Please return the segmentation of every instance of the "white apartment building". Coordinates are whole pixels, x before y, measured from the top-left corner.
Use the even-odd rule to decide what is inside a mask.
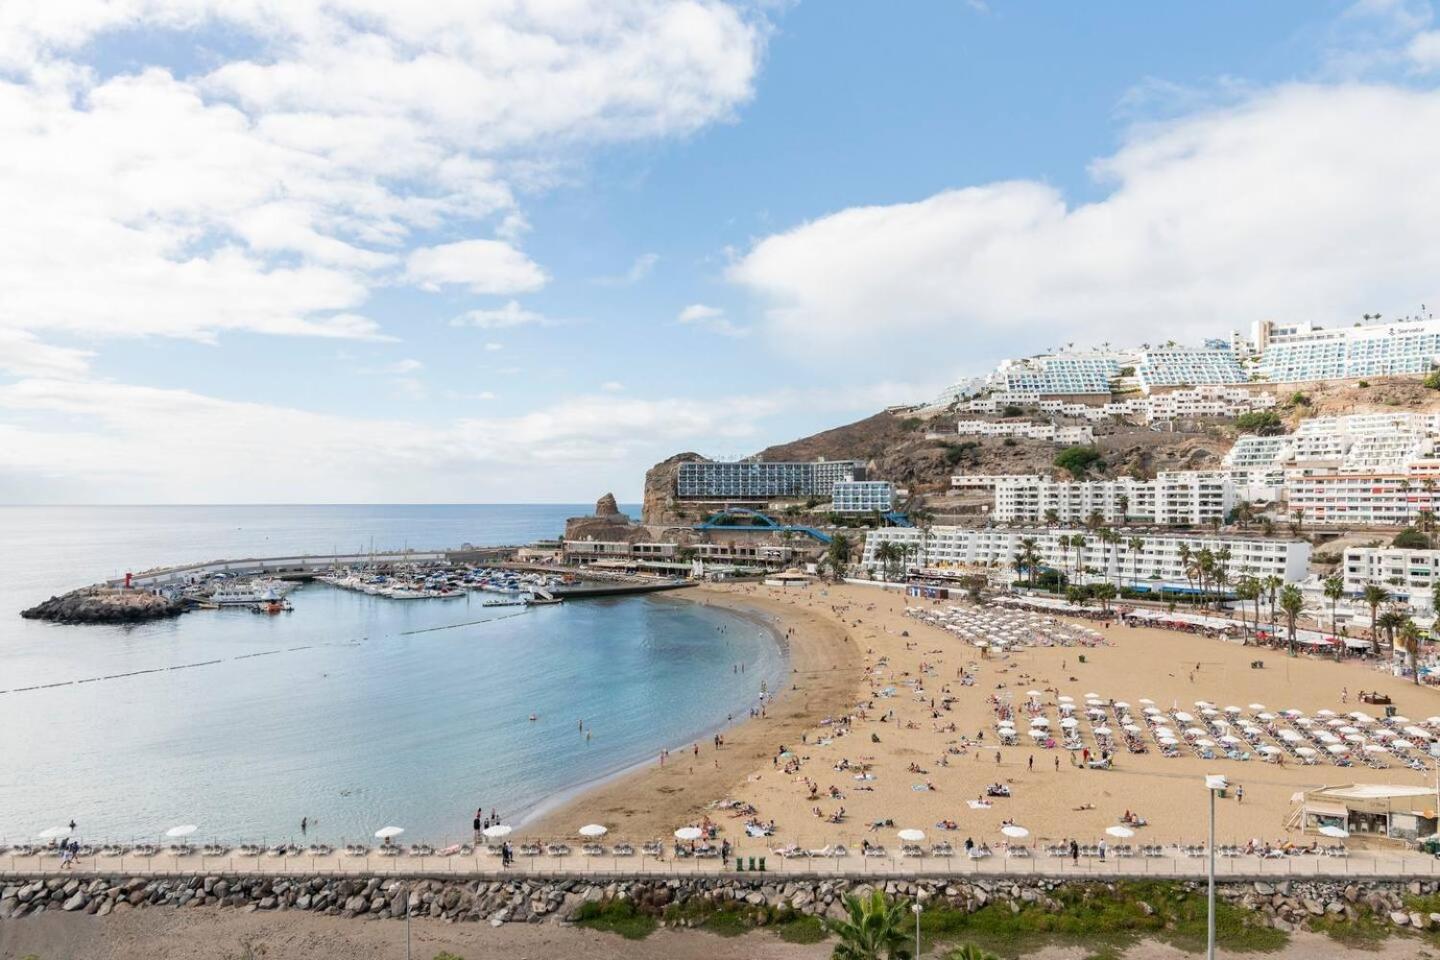
[[[875,553],[882,542],[896,543],[908,550],[907,569],[942,571],[982,567],[1013,570],[1025,539],[1034,539],[1041,565],[1070,575],[1079,567],[1081,582],[1113,582],[1138,589],[1191,588],[1181,556],[1182,547],[1192,556],[1206,549],[1214,553],[1229,549],[1227,568],[1232,581],[1245,574],[1259,578],[1275,575],[1296,582],[1306,577],[1310,551],[1308,541],[1226,536],[1195,536],[1136,534],[1143,544],[1137,551],[1129,547],[1130,536],[1123,533],[1117,543],[1107,544],[1091,532],[1071,530],[974,528],[940,526],[929,528],[883,528],[868,532],[860,564],[873,573],[883,568]],[[1062,546],[1061,539],[1079,536],[1085,541],[1080,547]]]
[[[1111,381],[1120,374],[1122,358],[1120,354],[1097,352],[1092,353],[1065,352],[1004,361],[991,378],[991,384],[998,390],[1050,395],[1110,394]]]
[[[951,476],[951,489],[955,491],[993,491],[998,483],[1009,480],[1039,482],[1042,478],[1038,475],[991,475],[957,474]]]
[[[1058,426],[1054,424],[1014,420],[991,421],[979,420],[962,420],[957,422],[957,432],[962,436],[1012,437],[1050,441],[1059,444],[1087,444],[1093,442],[1094,437],[1093,428],[1087,425],[1075,426]]]
[[[1289,511],[1300,511],[1303,522],[1318,525],[1399,526],[1412,524],[1421,510],[1435,512],[1440,501],[1440,484],[1429,478],[1418,478],[1402,474],[1383,475],[1342,473],[1315,475],[1301,475],[1293,473],[1286,478],[1285,491]]]
[[[1433,586],[1440,581],[1440,550],[1385,547],[1352,547],[1345,551],[1342,571],[1345,593],[1352,597],[1360,595],[1368,585],[1381,585],[1394,597],[1409,604],[1417,613],[1433,614]]]
[[[836,513],[857,513],[888,512],[894,507],[895,489],[892,483],[885,481],[866,481],[842,480],[834,483],[831,510]]]
[[[1109,524],[1141,523],[1175,526],[1201,526],[1224,521],[1238,500],[1235,483],[1223,472],[1188,471],[1160,473],[1155,480],[1120,479],[1087,481],[1058,481],[1046,478],[1004,477],[996,482],[993,518],[1004,523],[1043,523],[1052,510],[1060,524],[1083,524],[1097,513]]]
[[[1116,418],[1139,423],[1212,417],[1232,417],[1251,411],[1273,408],[1277,401],[1273,392],[1251,390],[1243,387],[1212,384],[1202,386],[1159,389],[1152,393],[1103,402],[1083,402],[1056,397],[1041,397],[1037,394],[993,393],[967,401],[962,407],[972,413],[996,414],[1011,406],[1034,407],[1045,413],[1093,422],[1099,422]]]
[[[1440,320],[1427,319],[1326,329],[1300,324],[1287,329],[1271,324],[1256,332],[1257,347],[1263,351],[1259,365],[1264,376],[1272,382],[1296,382],[1332,379],[1347,379],[1425,373],[1440,362]]]
[[[1240,384],[1248,380],[1236,357],[1229,349],[1169,347],[1142,350],[1134,362],[1135,377],[1142,390],[1148,393],[1158,387]]]

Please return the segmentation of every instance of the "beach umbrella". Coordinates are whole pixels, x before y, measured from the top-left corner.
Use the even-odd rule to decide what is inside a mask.
[[[1302,746],[1295,749],[1296,754],[1303,757],[1312,757],[1316,755],[1316,751],[1312,748]]]
[[[1061,720],[1060,724],[1063,728],[1072,729],[1079,726],[1079,721],[1070,716]]]
[[[675,838],[684,841],[690,841],[700,839],[703,833],[699,827],[687,826],[678,829],[674,831]]]
[[[1412,722],[1409,718],[1399,715],[1387,718],[1386,722],[1395,726],[1401,726],[1409,724]],[[1425,721],[1425,725],[1433,725],[1430,721],[1438,718],[1430,718]]]
[[[1104,701],[1097,698],[1091,698],[1086,701],[1087,706],[1092,707],[1100,707],[1104,705]]]
[[[1321,709],[1316,711],[1317,716],[1325,718],[1331,718],[1336,716],[1334,711],[1327,709]]]
[[[918,829],[910,828],[902,829],[897,832],[897,837],[905,842],[916,843],[924,840],[925,836],[924,832]]]
[[[1196,746],[1208,748],[1216,746],[1214,742],[1208,739],[1199,739],[1194,742]]]
[[[1066,695],[1062,695],[1057,698],[1059,702],[1064,703],[1073,703],[1074,698],[1070,696]]]
[[[1345,829],[1338,826],[1331,825],[1327,825],[1319,828],[1318,832],[1325,836],[1338,839],[1344,839],[1349,837],[1348,833]]]
[[[1197,708],[1208,708],[1214,706],[1209,701],[1203,700],[1193,701],[1193,706]]]
[[[1345,735],[1357,734],[1360,732],[1358,727],[1346,725],[1338,727],[1336,732]]]
[[[1155,716],[1160,715],[1160,711],[1156,708],[1152,706],[1143,708],[1142,712],[1147,716]]]
[[[1433,716],[1426,719],[1425,722],[1428,725],[1440,725],[1440,716]]]
[[[1279,748],[1269,744],[1258,747],[1258,751],[1267,755],[1277,755],[1282,752]]]
[[[1000,832],[1008,837],[1019,839],[1029,836],[1030,830],[1014,824],[1009,824],[1002,827]]]
[[[1264,711],[1266,708],[1264,704],[1258,703],[1252,703],[1248,705],[1249,709],[1253,711]]]
[[[1332,734],[1326,733],[1322,733],[1315,738],[1320,742],[1330,744],[1339,743],[1339,738]]]
[[[1224,735],[1219,738],[1220,742],[1230,745],[1235,745],[1242,742],[1240,739],[1232,735]]]
[[[1291,708],[1284,711],[1285,716],[1292,718],[1304,716],[1304,712],[1294,708]]]
[[[1141,698],[1138,702],[1145,706],[1152,706],[1156,703],[1151,699],[1147,698]]]
[[[1182,711],[1178,711],[1174,713],[1174,717],[1178,723],[1189,723],[1193,722],[1194,717],[1190,714]]]
[[[1092,692],[1088,692],[1083,695],[1088,699],[1094,699],[1100,696],[1096,693]]]
[[[1362,748],[1364,752],[1374,754],[1389,753],[1388,749],[1384,746],[1379,744],[1369,743],[1363,746]]]
[[[1351,743],[1356,744],[1364,743],[1366,739],[1362,736],[1357,734],[1348,734],[1344,736],[1344,740]]]
[[[1123,729],[1130,733],[1137,733],[1141,732],[1141,728],[1133,723],[1128,723],[1123,725]]]
[[[1349,752],[1349,747],[1342,744],[1332,744],[1327,747],[1327,749],[1330,753],[1338,756]]]
[[[1031,690],[1027,692],[1027,696],[1031,698],[1040,698],[1043,694],[1037,690]]]
[[[1097,708],[1092,708],[1086,711],[1087,716],[1102,718],[1105,716],[1105,712]]]
[[[1224,708],[1224,712],[1227,714],[1238,714],[1242,712],[1240,707],[1231,705]]]
[[[1414,748],[1414,743],[1409,740],[1402,738],[1396,738],[1391,744],[1392,749],[1404,751]]]
[[[1196,737],[1203,736],[1206,731],[1198,727],[1192,727],[1185,728],[1185,733],[1187,736]]]
[[[1303,737],[1295,731],[1289,730],[1283,730],[1279,732],[1279,738],[1287,742],[1303,742]]]
[[[1266,712],[1257,713],[1257,719],[1263,722],[1269,722],[1275,720],[1274,715]]]
[[[1049,725],[1048,719],[1042,716],[1031,718],[1030,723],[1031,727],[1044,727]]]
[[[1109,727],[1103,726],[1099,726],[1095,728],[1094,733],[1099,736],[1110,736],[1113,732]]]
[[[1030,728],[1028,732],[1031,737],[1035,739],[1043,739],[1049,735],[1046,729],[1038,727]]]
[[[1315,725],[1315,721],[1309,718],[1305,718],[1298,718],[1293,722],[1298,726],[1305,727],[1307,728]]]
[[[198,827],[192,824],[174,826],[165,832],[166,837],[177,838],[188,836],[196,832]]]
[[[1128,702],[1121,701],[1117,701],[1113,706],[1118,710],[1129,710],[1130,706]]]
[[[1134,836],[1134,831],[1128,827],[1118,825],[1107,828],[1105,832],[1111,836],[1119,838],[1129,838]]]
[[[404,833],[404,828],[393,826],[385,826],[375,832],[374,837],[381,839],[390,839]]]
[[[1326,721],[1326,726],[1333,728],[1336,728],[1348,726],[1345,720],[1337,718]]]
[[[578,832],[581,836],[588,837],[598,837],[603,836],[609,831],[605,826],[598,824],[588,824],[579,828]]]
[[[496,824],[483,829],[482,833],[485,837],[495,839],[502,838],[509,835],[513,831],[513,827],[508,825]]]
[[[38,834],[39,839],[46,840],[57,839],[61,837],[67,836],[72,832],[68,826],[56,826],[47,829]]]
[[[1061,713],[1073,713],[1075,709],[1074,703],[1061,703],[1058,708]]]

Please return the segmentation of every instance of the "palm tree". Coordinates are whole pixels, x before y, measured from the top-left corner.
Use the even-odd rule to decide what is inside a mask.
[[[1332,634],[1337,634],[1338,641],[1337,612],[1338,600],[1344,596],[1344,578],[1335,574],[1323,580],[1323,592],[1325,597],[1330,600],[1332,608]],[[1343,645],[1337,642],[1337,661],[1340,657],[1340,651]]]
[[[1192,554],[1188,543],[1182,543],[1179,548],[1178,553],[1178,557],[1181,568],[1187,580],[1187,584],[1192,591],[1194,590],[1193,582],[1194,580],[1190,563]]]
[[[1044,522],[1047,528],[1055,526],[1059,523],[1059,515],[1058,510],[1051,508],[1047,508],[1044,512],[1043,516]]]
[[[840,940],[832,954],[833,960],[909,960],[912,956],[907,927],[907,911],[903,903],[890,901],[881,889],[875,889],[869,898],[863,899],[852,895],[845,898],[846,919],[827,922],[828,930]]]
[[[1396,634],[1403,626],[1408,618],[1400,609],[1392,607],[1379,615],[1378,620],[1378,627],[1387,635],[1390,654],[1392,660],[1396,649]]]
[[[1296,652],[1296,621],[1304,606],[1303,596],[1298,586],[1294,584],[1287,584],[1282,589],[1280,595],[1280,605],[1286,615],[1289,641],[1289,655],[1294,656]]]
[[[1298,536],[1303,532],[1304,510],[1297,507],[1291,514],[1293,522],[1292,527],[1293,533]]]
[[[1275,631],[1278,591],[1285,585],[1285,581],[1277,575],[1269,575],[1262,582],[1262,588],[1268,592],[1268,599],[1270,614],[1271,631],[1272,635]]]
[[[1087,543],[1087,538],[1080,534],[1076,534],[1071,537],[1071,545],[1076,549],[1075,568],[1075,579],[1077,583],[1079,582],[1081,569],[1083,562],[1083,549]]]
[[[1390,592],[1383,587],[1373,583],[1366,585],[1362,593],[1362,598],[1365,604],[1370,608],[1371,620],[1371,653],[1378,655],[1379,650],[1378,637],[1378,613],[1379,607],[1390,599]]]
[[[1098,530],[1105,525],[1105,518],[1102,512],[1098,510],[1092,510],[1085,522],[1086,527],[1093,531]]]
[[[1108,612],[1110,603],[1116,596],[1118,592],[1116,586],[1107,582],[1096,585],[1093,589],[1093,594],[1100,602],[1103,610]]]
[[[950,953],[950,960],[1001,960],[995,955],[987,952],[972,944],[966,944]]]
[[[1418,665],[1422,642],[1422,633],[1411,618],[1406,617],[1400,629],[1400,647],[1407,655],[1411,666],[1413,679],[1416,685],[1420,684]]]
[[[1130,499],[1127,494],[1121,493],[1116,497],[1116,503],[1118,516],[1117,520],[1123,526],[1128,518],[1128,512],[1130,503]]]
[[[1072,540],[1071,536],[1062,534],[1057,539],[1057,544],[1062,550],[1062,563],[1061,565],[1062,571],[1068,567],[1069,550],[1072,544]]]
[[[838,533],[833,536],[826,553],[826,560],[832,572],[838,580],[843,576],[850,563],[853,545],[849,537],[842,533]]]
[[[1033,588],[1035,583],[1035,572],[1039,561],[1038,542],[1035,538],[1027,537],[1020,540],[1021,553],[1017,556],[1017,561],[1023,564],[1028,574],[1029,585]]]
[[[1259,581],[1247,574],[1241,577],[1236,586],[1236,596],[1242,603],[1241,611],[1242,615],[1242,623],[1244,618],[1243,601],[1255,601],[1255,622],[1254,629],[1258,632],[1259,612],[1259,598],[1262,592]]]
[[[1132,568],[1132,591],[1138,582],[1138,565],[1141,553],[1143,552],[1145,544],[1144,538],[1137,536],[1133,536],[1127,542],[1127,547],[1130,553],[1131,564]]]

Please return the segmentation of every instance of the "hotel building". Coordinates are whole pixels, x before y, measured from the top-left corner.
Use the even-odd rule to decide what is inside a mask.
[[[1141,523],[1174,526],[1200,526],[1224,521],[1237,502],[1236,486],[1225,473],[1193,471],[1189,472],[1161,472],[1155,480],[1120,479],[1087,481],[1064,481],[1020,476],[999,478],[995,486],[994,520],[1006,523],[1042,523],[1053,510],[1061,524],[1082,524],[1098,513],[1109,524]]]
[[[889,512],[893,508],[895,496],[895,487],[888,481],[841,480],[834,483],[832,493],[832,503],[831,510],[836,513],[860,513]]]
[[[1306,577],[1311,545],[1307,541],[1225,536],[1194,536],[1137,534],[1144,544],[1136,551],[1129,547],[1129,536],[1122,533],[1118,543],[1108,544],[1089,531],[1036,529],[1024,530],[940,526],[929,528],[883,528],[868,532],[860,564],[873,573],[883,568],[875,553],[882,543],[898,543],[908,551],[906,568],[937,572],[978,568],[1013,570],[1024,539],[1034,539],[1042,566],[1070,574],[1079,567],[1081,582],[1110,582],[1140,589],[1163,586],[1191,588],[1181,556],[1182,546],[1192,556],[1207,548],[1213,553],[1229,549],[1228,571],[1232,582],[1244,574],[1260,578],[1275,575],[1294,582]],[[1061,537],[1081,536],[1085,542],[1081,547],[1061,546]]]
[[[1347,595],[1359,596],[1369,584],[1382,586],[1396,598],[1411,605],[1419,613],[1433,613],[1433,586],[1440,581],[1440,550],[1385,547],[1352,547],[1345,551],[1343,562],[1344,589]]]
[[[1295,382],[1373,377],[1425,373],[1440,363],[1440,320],[1427,319],[1383,324],[1366,324],[1330,329],[1298,324],[1283,328],[1270,324],[1258,325],[1255,337],[1257,348],[1262,351],[1259,368],[1270,382]]]
[[[682,499],[757,500],[792,497],[830,497],[837,482],[844,480],[865,480],[865,461],[854,460],[832,461],[821,460],[812,462],[750,461],[693,461],[679,464],[677,475],[677,496]]]
[[[1054,424],[1007,420],[997,421],[973,420],[962,420],[957,422],[957,432],[962,436],[1012,437],[1048,441],[1060,444],[1087,444],[1093,442],[1094,437],[1093,428],[1087,425],[1073,426],[1058,426]]]

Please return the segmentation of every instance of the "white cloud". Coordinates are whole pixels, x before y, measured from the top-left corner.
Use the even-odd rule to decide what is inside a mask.
[[[526,309],[518,301],[510,300],[500,308],[471,310],[451,320],[451,326],[467,326],[485,329],[504,329],[532,325],[547,326],[555,323],[540,313]]]
[[[597,278],[596,282],[606,286],[631,286],[638,283],[650,275],[653,271],[660,258],[657,253],[645,253],[638,256],[624,274]]]
[[[1429,72],[1440,70],[1440,29],[1420,33],[1413,37],[1406,48],[1406,55],[1415,69],[1420,72]]]
[[[608,392],[619,392],[625,390],[625,386],[621,381],[604,381],[600,386],[601,389]]]
[[[88,372],[90,358],[94,355],[90,351],[56,346],[39,341],[33,336],[22,331],[0,328],[0,372],[23,376],[60,377],[82,376]]]
[[[780,408],[774,398],[624,398],[606,395],[572,397],[518,416],[465,416],[439,424],[400,419],[350,418],[264,404],[222,400],[193,392],[105,383],[31,379],[0,387],[0,411],[50,420],[44,428],[0,424],[0,490],[33,477],[62,475],[86,486],[91,495],[112,502],[192,502],[198,497],[216,502],[389,502],[416,498],[415,476],[426,476],[424,496],[437,501],[513,498],[517,482],[535,499],[574,498],[574,470],[553,470],[552,466],[589,467],[595,486],[635,485],[644,467],[678,449],[714,439],[738,444],[753,436],[754,420]],[[463,396],[468,400],[489,399],[489,392]]]
[[[542,287],[548,279],[543,270],[520,251],[506,243],[494,240],[472,239],[413,251],[407,259],[406,280],[429,289],[438,289],[441,285],[454,284],[465,285],[473,292],[483,294],[508,294],[534,291]]]
[[[11,0],[0,5],[0,217],[19,228],[0,232],[0,325],[10,331],[64,330],[92,338],[154,335],[208,339],[226,331],[374,339],[381,331],[362,311],[372,290],[407,274],[432,287],[451,283],[504,294],[538,289],[545,273],[510,244],[529,228],[507,182],[513,176],[534,184],[534,174],[589,143],[685,134],[728,116],[751,95],[765,32],[730,6],[707,0],[568,0],[559,4],[398,4],[374,0]],[[139,37],[165,32],[204,51],[219,34],[244,54],[197,70],[191,57],[167,64],[167,44],[126,46],[148,58],[137,66],[91,63],[98,41],[122,32]],[[417,235],[483,232],[489,222],[497,238],[419,251],[407,264],[406,248]]]
[[[722,309],[704,304],[691,304],[682,309],[676,318],[676,322],[682,325],[698,327],[721,335],[733,337],[743,337],[748,335],[748,329],[736,325],[729,320]]]
[[[967,355],[977,370],[993,360],[1070,340],[1136,342],[1154,328],[1190,342],[1264,317],[1346,322],[1378,307],[1397,314],[1440,296],[1440,222],[1429,214],[1440,200],[1440,171],[1430,159],[1440,147],[1440,93],[1361,84],[1326,87],[1296,85],[1253,97],[1235,106],[1135,129],[1120,151],[1093,164],[1092,173],[1113,190],[1097,202],[1071,206],[1056,188],[1037,182],[1011,181],[943,192],[912,203],[846,209],[758,241],[727,274],[762,300],[769,328],[781,341],[831,362],[870,362],[877,335],[892,344],[923,336],[933,348],[909,354],[918,376]],[[1405,150],[1376,148],[1404,142]]]

